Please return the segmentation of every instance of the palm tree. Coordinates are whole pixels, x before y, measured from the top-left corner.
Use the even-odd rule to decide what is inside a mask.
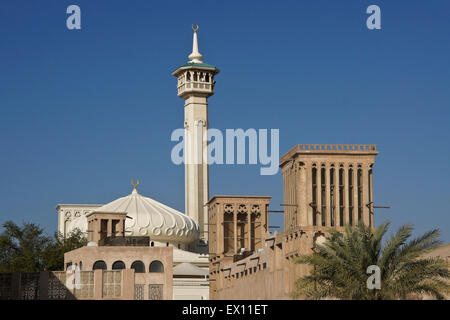
[[[411,225],[403,225],[382,247],[382,240],[388,229],[390,223],[386,222],[374,230],[360,223],[357,227],[346,226],[343,233],[332,229],[323,245],[317,245],[312,254],[300,256],[295,262],[312,266],[310,274],[297,280],[293,294],[293,298],[304,297],[311,299],[356,299],[360,300],[373,299],[407,299],[419,294],[427,294],[439,299],[444,299],[449,290],[449,281],[450,275],[447,263],[439,257],[422,258],[423,254],[439,246],[439,230],[435,229],[407,242],[411,235],[413,229]],[[369,289],[367,283],[371,273],[367,273],[369,266],[379,266],[381,285],[380,289]]]

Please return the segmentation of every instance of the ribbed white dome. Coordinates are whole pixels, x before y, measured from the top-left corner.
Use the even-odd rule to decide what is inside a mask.
[[[135,188],[131,194],[113,201],[95,210],[97,212],[103,212],[126,213],[131,219],[126,218],[125,226],[126,236],[149,236],[152,241],[189,243],[199,238],[199,229],[198,225],[193,219],[178,211],[152,199],[140,195]]]

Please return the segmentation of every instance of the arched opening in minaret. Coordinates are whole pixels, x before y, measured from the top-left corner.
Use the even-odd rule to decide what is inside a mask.
[[[198,76],[197,72],[194,72],[193,79],[193,81],[198,81]]]
[[[210,78],[209,73],[206,73],[205,78],[205,82],[210,82]]]
[[[187,72],[186,75],[186,81],[191,81],[191,76],[190,72]]]

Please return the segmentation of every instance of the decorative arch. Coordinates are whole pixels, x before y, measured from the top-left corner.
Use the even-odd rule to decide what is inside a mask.
[[[145,266],[143,262],[138,260],[139,261],[134,261],[131,266],[132,267],[130,268],[135,270],[135,273],[145,273]]]
[[[112,266],[112,270],[121,270],[126,268],[124,262],[119,260],[120,261],[115,261]]]
[[[95,270],[107,270],[107,266],[105,262],[106,261],[100,260],[99,260],[95,262],[92,269]]]
[[[164,267],[161,261],[156,260],[152,262],[151,263],[149,268],[149,272],[162,273],[164,272]]]

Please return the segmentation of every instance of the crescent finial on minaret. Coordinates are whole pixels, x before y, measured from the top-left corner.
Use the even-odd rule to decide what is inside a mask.
[[[203,63],[202,59],[203,57],[200,53],[198,49],[198,43],[197,32],[199,28],[199,27],[196,23],[194,28],[194,24],[192,24],[192,28],[194,32],[193,39],[193,48],[192,52],[189,56],[189,58],[190,62],[197,63]]]

